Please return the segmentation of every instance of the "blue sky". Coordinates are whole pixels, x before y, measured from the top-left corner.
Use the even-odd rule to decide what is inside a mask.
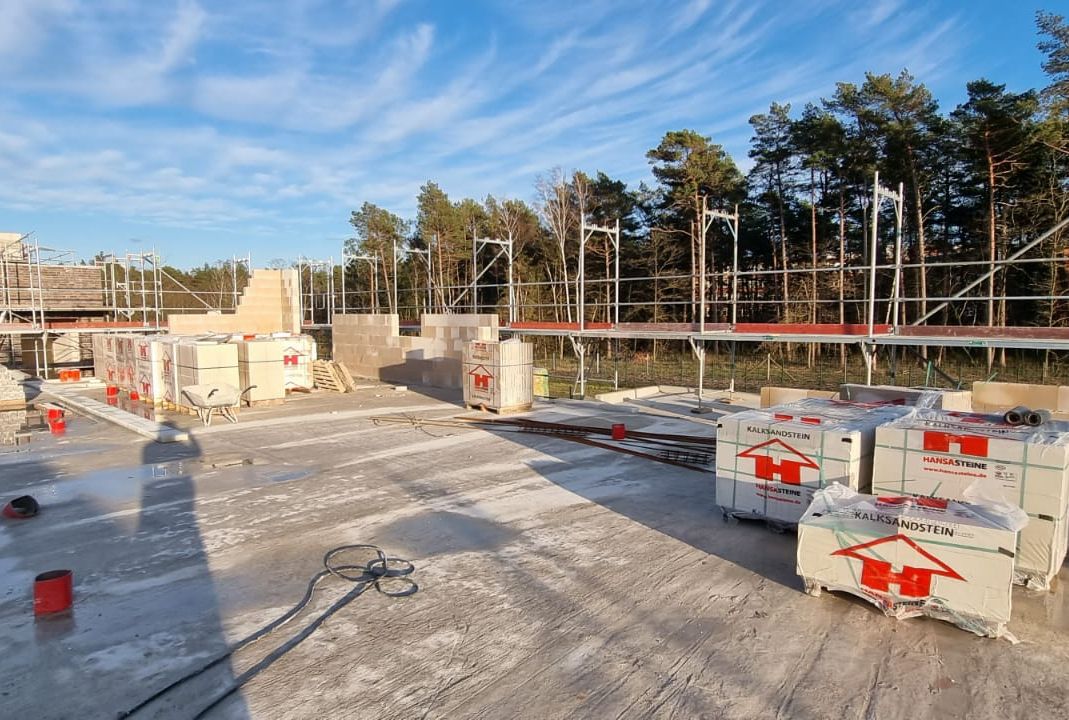
[[[555,167],[605,172],[633,183],[650,178],[644,155],[668,129],[694,128],[722,143],[744,168],[750,130],[746,119],[775,101],[802,104],[833,93],[835,81],[862,82],[865,70],[895,73],[906,67],[949,109],[962,100],[966,81],[985,76],[1016,91],[1044,85],[1033,22],[1036,7],[1007,0],[965,2],[900,0],[783,2],[698,0],[654,1],[299,0],[270,2],[190,0],[0,0],[0,230],[36,231],[42,243],[85,253],[156,248],[168,263],[185,266],[251,251],[255,265],[277,258],[336,256],[349,233],[348,212],[367,200],[412,218],[419,185],[434,179],[455,199],[491,195],[532,200],[534,179]],[[1064,12],[1063,0],[1049,1],[1042,8]]]

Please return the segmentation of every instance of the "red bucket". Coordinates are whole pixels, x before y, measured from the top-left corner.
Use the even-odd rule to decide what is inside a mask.
[[[51,432],[54,434],[61,434],[65,432],[66,426],[65,420],[61,418],[62,419],[54,420],[49,423]]]
[[[31,496],[25,495],[15,498],[6,504],[0,514],[9,519],[28,519],[37,515],[39,511],[39,503]]]
[[[118,395],[119,387],[112,385],[108,385],[106,388],[106,395],[109,397],[114,397]]]
[[[616,423],[612,425],[611,432],[612,439],[618,441],[626,439],[626,425],[622,423]]]
[[[48,408],[47,413],[47,419],[49,423],[59,420],[63,419],[64,415],[64,411],[60,408]]]
[[[34,582],[34,614],[40,616],[65,611],[71,607],[73,599],[73,574],[71,570],[54,570],[37,575]]]
[[[131,390],[129,394],[129,397],[131,401],[139,401],[140,397],[138,392],[135,390]]]

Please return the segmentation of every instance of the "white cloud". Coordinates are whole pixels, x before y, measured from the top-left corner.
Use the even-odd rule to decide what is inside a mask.
[[[46,36],[50,25],[73,11],[74,7],[72,0],[5,0],[0,12],[0,63],[22,60],[35,54]]]
[[[623,2],[619,0],[465,8],[472,21],[459,22],[448,4],[404,4],[391,0],[301,0],[267,11],[260,2],[204,3],[186,0],[139,4],[130,0],[2,0],[11,22],[0,27],[0,80],[8,90],[0,108],[0,206],[44,213],[83,212],[179,227],[246,233],[302,232],[325,238],[345,234],[348,210],[366,199],[411,214],[419,185],[432,178],[454,196],[530,196],[533,177],[553,165],[603,171],[633,182],[649,177],[644,154],[668,130],[687,126],[711,135],[745,165],[750,116],[775,100],[801,103],[832,93],[835,80],[861,81],[864,70],[894,72],[907,65],[920,78],[956,74],[959,17],[938,18],[927,8],[884,0],[856,15],[845,2],[804,8],[761,2]],[[1,40],[18,36],[25,42],[17,57]]]

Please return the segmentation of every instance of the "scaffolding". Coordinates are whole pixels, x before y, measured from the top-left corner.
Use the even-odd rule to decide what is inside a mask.
[[[564,280],[518,281],[514,274],[516,245],[511,234],[504,238],[471,236],[471,276],[466,284],[450,285],[437,278],[434,247],[394,251],[390,309],[400,315],[454,311],[464,303],[473,312],[487,311],[490,292],[496,291],[493,309],[504,314],[503,333],[568,338],[580,363],[575,387],[585,395],[586,343],[593,340],[645,339],[683,341],[697,359],[699,394],[709,342],[729,344],[733,367],[736,343],[808,343],[859,347],[865,360],[869,382],[878,350],[886,350],[894,362],[894,347],[949,347],[1069,350],[1069,328],[1003,327],[975,323],[983,309],[977,303],[1043,301],[1069,308],[1069,296],[1054,284],[1047,293],[1019,281],[1020,292],[970,294],[996,274],[1015,268],[1033,275],[1039,267],[1064,268],[1066,256],[1035,257],[1028,254],[1069,225],[1068,218],[1033,238],[1014,240],[1004,257],[960,260],[948,255],[903,261],[903,187],[885,188],[875,176],[865,238],[854,255],[840,254],[840,262],[793,267],[740,266],[739,208],[716,209],[706,197],[696,225],[698,261],[689,273],[620,277],[621,223],[599,226],[580,216],[578,226],[578,273],[568,280],[575,322],[537,320],[560,307]],[[15,355],[14,338],[29,334],[43,339],[70,332],[163,331],[167,314],[195,307],[221,311],[238,304],[239,264],[251,271],[251,255],[229,259],[230,282],[220,281],[218,290],[190,290],[163,267],[156,251],[101,255],[89,264],[79,262],[73,252],[42,246],[34,233],[0,239],[0,354]],[[302,327],[329,326],[336,312],[381,312],[379,277],[383,258],[343,250],[340,262],[299,257],[295,262]],[[774,310],[784,302],[775,292],[777,285],[803,284],[812,277],[810,298],[794,302],[811,304],[813,319],[831,304],[839,306],[839,323],[791,323]],[[915,298],[905,291],[905,273],[943,273],[945,290]],[[718,222],[724,223],[731,245],[731,263],[709,266],[709,235]],[[595,238],[606,238],[613,269],[587,278],[587,252]],[[658,323],[656,309],[673,309],[691,308],[690,322]],[[692,286],[691,297],[650,295],[650,284]],[[403,305],[397,264],[403,252],[411,266],[407,305]],[[487,281],[487,273],[502,261],[508,265],[501,281]],[[821,286],[838,288],[838,298],[819,295]],[[367,288],[355,269],[367,263]],[[893,217],[893,233],[882,226]],[[927,325],[942,314],[941,324]]]

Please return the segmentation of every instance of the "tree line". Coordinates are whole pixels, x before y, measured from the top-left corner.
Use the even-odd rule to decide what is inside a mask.
[[[905,70],[896,75],[868,73],[861,82],[839,82],[831,96],[799,108],[781,102],[752,117],[748,173],[711,137],[693,129],[671,130],[646,154],[655,182],[632,187],[602,172],[552,170],[536,180],[533,200],[452,198],[432,180],[419,189],[416,217],[408,220],[367,201],[351,214],[354,236],[346,251],[376,260],[346,265],[350,287],[371,288],[369,273],[376,272],[380,306],[407,314],[429,309],[493,308],[506,302],[505,291],[490,286],[504,282],[506,266],[499,262],[478,280],[485,287],[473,298],[472,238],[512,238],[524,320],[575,321],[580,218],[599,226],[620,222],[620,276],[646,280],[623,283],[621,321],[696,322],[700,288],[694,276],[704,266],[709,274],[707,322],[727,322],[733,257],[731,236],[722,222],[709,227],[705,259],[699,253],[703,206],[739,213],[740,290],[739,321],[864,324],[867,272],[852,269],[870,263],[873,177],[902,195],[901,242],[903,268],[897,322],[960,325],[1064,325],[1068,323],[1069,233],[1056,232],[1020,262],[984,277],[998,262],[1069,215],[1069,27],[1062,16],[1040,11],[1035,18],[1048,86],[1016,93],[986,78],[967,83],[967,100],[949,110],[941,108],[927,87]],[[611,319],[612,272],[612,244],[599,236],[586,252],[588,321]],[[895,217],[891,202],[880,206],[875,260],[882,265],[894,263]],[[878,298],[890,297],[895,273],[878,273]],[[966,302],[942,302],[978,279]],[[891,303],[879,306],[879,322],[891,322]],[[495,252],[488,248],[480,269]]]

